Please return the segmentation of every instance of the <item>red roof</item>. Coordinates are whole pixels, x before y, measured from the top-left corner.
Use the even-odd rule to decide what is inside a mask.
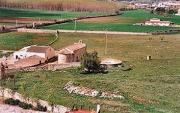
[[[59,51],[60,54],[73,54],[74,52],[75,51],[80,49],[86,47],[86,44],[82,43],[74,43],[74,44],[66,47]]]
[[[27,52],[31,52],[40,53],[46,53],[47,51],[50,47],[48,46],[30,46],[32,47],[28,48]]]
[[[38,65],[40,62],[40,60],[42,64],[43,63],[45,62],[45,59],[35,55],[34,56],[26,57],[28,58],[21,59],[15,62],[15,66],[18,67],[28,67]]]

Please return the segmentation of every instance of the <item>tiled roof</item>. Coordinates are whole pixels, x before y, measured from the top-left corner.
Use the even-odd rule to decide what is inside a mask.
[[[38,61],[42,61],[41,62],[41,63],[45,62],[45,59],[35,55],[34,56],[26,57],[28,58],[21,59],[15,62],[15,66],[18,67],[28,67],[38,65],[40,62]]]
[[[86,47],[86,44],[82,43],[74,43],[74,44],[66,47],[59,51],[60,54],[73,54],[74,52],[75,51],[80,49]]]
[[[32,46],[26,50],[28,51],[26,52],[30,52],[41,53],[46,53],[46,52],[49,47],[50,46]]]

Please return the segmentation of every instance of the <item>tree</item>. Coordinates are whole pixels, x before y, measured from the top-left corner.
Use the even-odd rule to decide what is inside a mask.
[[[173,9],[169,9],[171,10],[168,10],[168,14],[175,14],[179,11]]]
[[[100,66],[100,61],[98,55],[99,54],[95,51],[91,53],[86,53],[81,60],[81,68],[83,73],[104,73],[106,68],[101,65]]]

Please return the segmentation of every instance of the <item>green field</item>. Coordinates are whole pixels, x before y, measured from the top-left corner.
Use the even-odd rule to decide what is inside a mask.
[[[134,10],[136,11],[133,10],[131,11],[127,11],[121,16],[125,17],[137,19],[139,20],[140,19],[145,20],[149,20],[151,18],[160,18],[162,20],[167,21],[165,20],[170,21],[171,21],[175,23],[176,24],[180,24],[180,16],[170,15],[163,16],[159,15],[153,14],[149,11],[141,10]]]
[[[180,96],[179,98],[180,90],[180,67],[180,50],[177,48],[180,48],[180,35],[152,36],[143,36],[121,35],[108,35],[108,48],[107,55],[104,54],[105,42],[105,36],[103,35],[92,34],[62,33],[58,41],[52,45],[56,49],[58,49],[73,43],[81,39],[86,43],[89,51],[97,50],[101,58],[108,58],[106,57],[116,58],[127,62],[125,63],[133,66],[133,70],[129,71],[123,71],[119,68],[111,69],[108,74],[95,74],[85,75],[79,74],[79,69],[70,69],[55,71],[45,71],[22,73],[17,73],[17,77],[16,90],[26,95],[31,97],[38,98],[50,101],[59,104],[71,107],[74,105],[84,105],[87,109],[90,105],[93,109],[97,103],[101,105],[102,109],[102,113],[128,113],[126,112],[135,113],[179,113],[180,109]],[[70,94],[63,90],[63,86],[69,81],[73,81],[78,85],[97,89],[102,91],[106,91],[117,92],[125,96],[125,100],[112,99],[92,98]],[[13,88],[13,80],[8,80],[6,86],[7,87]],[[151,55],[153,60],[149,61],[145,60],[147,55]]]
[[[163,30],[163,31],[171,29],[175,29],[173,27],[169,27],[151,26],[144,26],[134,25],[132,24],[141,23],[152,18],[159,18],[162,20],[168,20],[173,22],[176,24],[180,24],[180,16],[175,16],[171,15],[167,16],[161,16],[153,14],[152,15],[149,11],[141,10],[134,10],[132,11],[126,11],[121,15],[114,17],[109,17],[109,20],[106,22],[103,21],[107,21],[101,18],[100,17],[98,22],[97,20],[99,19],[90,20],[85,21],[87,20],[77,22],[77,26],[76,29],[79,30],[94,30],[92,31],[101,30],[117,31],[132,32],[154,32],[158,30]],[[75,25],[74,21],[70,23],[67,23],[58,25],[54,25],[43,27],[41,28],[50,29],[60,29],[73,30]],[[101,21],[100,21],[101,19],[103,20]],[[175,28],[178,29],[180,28]],[[127,21],[124,21],[125,20]]]
[[[13,32],[11,33],[6,33],[0,34],[0,50],[17,50],[25,46],[32,45],[44,45],[48,44],[55,39],[55,36],[51,34],[37,34],[23,33],[19,33]]]
[[[173,29],[175,29],[171,27],[167,27],[153,26],[141,26],[137,25],[127,24],[111,23],[113,24],[107,23],[84,23],[78,22],[76,25],[76,30],[83,30],[100,31],[114,31],[131,32],[154,32],[158,30],[164,31],[166,30]],[[69,23],[66,23],[58,25],[54,25],[43,27],[41,28],[49,29],[53,29],[53,30],[57,29],[74,30],[74,26],[75,26],[73,22]]]
[[[73,18],[89,15],[90,16],[98,15],[102,15],[104,13],[86,12],[76,12],[60,11],[52,11],[36,10],[20,9],[12,9],[0,8],[0,17],[24,17],[35,18],[40,19],[38,18],[45,19],[58,19]]]

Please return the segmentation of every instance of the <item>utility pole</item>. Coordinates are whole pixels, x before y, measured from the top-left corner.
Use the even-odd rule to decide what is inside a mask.
[[[16,19],[16,28],[18,24],[17,20]]]
[[[77,24],[76,26],[77,22],[75,19],[74,23],[75,21],[74,28],[75,32],[76,30]]]
[[[107,31],[106,29],[105,38],[105,56],[107,53],[108,42],[108,38],[107,40],[108,37],[107,35]]]

